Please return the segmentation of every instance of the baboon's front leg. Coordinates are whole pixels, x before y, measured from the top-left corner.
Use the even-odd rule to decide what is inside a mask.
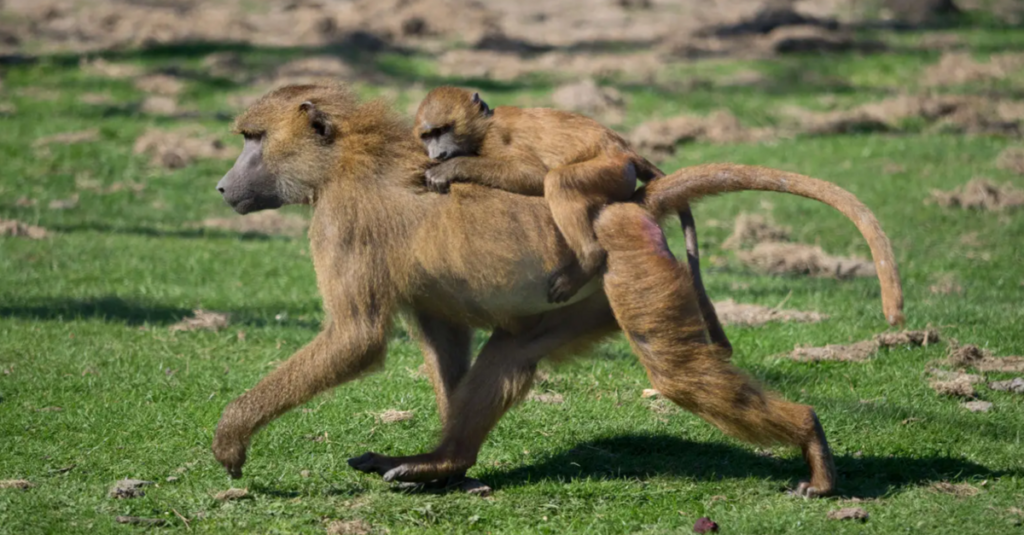
[[[413,334],[419,343],[424,359],[424,364],[434,389],[438,413],[443,426],[449,421],[450,402],[456,388],[469,370],[471,354],[472,329],[462,325],[458,325],[417,311],[411,319],[414,324]],[[430,482],[426,488],[456,488],[472,494],[489,495],[492,489],[483,482],[473,478],[466,478],[464,471],[446,478]]]
[[[453,324],[447,321],[433,317],[421,312],[416,312],[412,317],[415,327],[413,334],[419,344],[424,357],[425,367],[434,389],[438,412],[442,425],[447,424],[450,400],[457,386],[465,376],[470,367],[471,345],[473,330],[467,326]]]
[[[349,460],[351,466],[361,471],[377,473],[389,481],[429,481],[464,472],[475,463],[480,447],[490,431],[509,408],[525,397],[532,385],[537,363],[544,357],[556,352],[577,352],[616,330],[615,322],[603,295],[596,295],[568,307],[545,314],[533,327],[515,335],[501,330],[496,330],[481,352],[467,376],[459,386],[451,403],[450,416],[440,445],[431,453],[405,457],[391,457],[370,452]]]
[[[358,376],[383,360],[386,344],[383,329],[353,327],[346,331],[333,322],[313,340],[267,376],[252,389],[234,400],[225,408],[216,430],[212,448],[215,456],[233,478],[241,477],[247,449],[251,438],[258,430],[278,416],[298,405],[307,401],[317,394]]]

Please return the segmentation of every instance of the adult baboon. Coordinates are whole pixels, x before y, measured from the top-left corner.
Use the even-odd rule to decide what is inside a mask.
[[[327,316],[322,330],[315,339],[225,408],[214,437],[213,452],[233,477],[240,477],[250,439],[257,430],[288,410],[383,363],[393,316],[404,311],[420,326],[445,425],[441,443],[433,452],[404,458],[368,453],[349,461],[353,467],[399,481],[432,481],[464,473],[476,460],[479,448],[502,414],[529,391],[538,361],[552,354],[579,352],[624,324],[654,382],[676,401],[727,432],[753,441],[780,441],[802,447],[812,474],[797,490],[804,495],[828,494],[834,487],[834,469],[825,436],[812,409],[768,396],[728,363],[728,350],[721,348],[692,356],[703,365],[688,366],[686,351],[664,348],[677,336],[696,352],[694,332],[704,332],[684,266],[676,265],[668,252],[654,219],[702,195],[745,189],[788,191],[821,200],[857,217],[854,221],[871,244],[883,287],[883,301],[889,321],[898,321],[902,298],[890,247],[871,212],[841,188],[811,178],[749,166],[715,165],[686,169],[660,179],[635,197],[636,205],[617,207],[598,220],[597,235],[610,257],[604,290],[596,278],[565,304],[548,303],[547,278],[572,254],[561,239],[543,200],[470,184],[454,184],[448,196],[426,191],[422,175],[430,163],[405,124],[380,102],[360,104],[346,89],[332,84],[289,86],[266,95],[236,120],[236,130],[246,138],[241,156],[217,186],[226,201],[241,213],[293,203],[309,203],[313,210],[309,235],[314,265]],[[468,328],[491,327],[495,330],[472,366],[468,367]],[[707,382],[686,393],[674,389],[682,371],[710,373]],[[691,182],[697,185],[690,199],[681,194]]]

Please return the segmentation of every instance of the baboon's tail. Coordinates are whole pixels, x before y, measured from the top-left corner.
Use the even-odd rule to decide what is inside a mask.
[[[677,211],[702,197],[730,192],[756,190],[795,194],[820,201],[840,211],[855,224],[869,244],[882,290],[883,311],[888,322],[893,326],[904,322],[902,288],[890,241],[882,230],[873,213],[851,193],[831,183],[803,175],[763,167],[733,164],[706,164],[681,169],[649,183],[637,196],[655,216],[660,217]]]

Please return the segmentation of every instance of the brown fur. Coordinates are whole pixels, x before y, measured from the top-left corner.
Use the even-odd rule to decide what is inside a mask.
[[[807,496],[831,492],[835,473],[824,436],[813,410],[766,395],[728,363],[729,349],[704,345],[701,317],[688,271],[673,260],[653,217],[689,201],[675,193],[681,179],[708,181],[694,196],[741,189],[741,184],[768,187],[772,171],[748,166],[703,167],[701,172],[674,174],[635,195],[635,202],[609,206],[597,221],[596,234],[609,256],[604,288],[589,284],[567,305],[547,303],[545,279],[572,254],[562,242],[544,200],[470,184],[455,184],[448,196],[427,192],[421,179],[429,163],[402,123],[381,103],[358,104],[341,86],[329,85],[288,87],[271,93],[239,118],[237,130],[262,141],[262,168],[273,174],[293,202],[310,202],[313,210],[309,239],[326,316],[320,335],[225,408],[214,437],[213,453],[234,477],[240,477],[250,439],[263,426],[287,410],[383,364],[392,318],[402,310],[416,325],[437,394],[444,430],[440,445],[431,452],[404,458],[368,453],[349,461],[354,468],[402,481],[434,481],[460,475],[476,461],[481,444],[502,415],[529,392],[537,363],[546,357],[579,353],[623,326],[656,387],[678,403],[738,437],[758,442],[775,441],[802,446],[812,477],[797,490]],[[495,331],[472,366],[468,366],[469,327],[490,326]],[[787,184],[816,184],[805,177],[786,175]],[[836,197],[840,209],[849,199]]]
[[[462,156],[443,161],[427,172],[428,182],[433,181],[443,190],[451,181],[469,181],[516,193],[545,197],[560,232],[575,255],[576,263],[557,273],[551,284],[550,298],[554,302],[564,301],[598,273],[604,263],[605,251],[598,245],[591,222],[601,208],[612,202],[624,201],[633,195],[637,178],[645,183],[663,175],[659,169],[635,152],[621,136],[590,118],[580,114],[545,108],[496,107],[493,111],[471,91],[443,85],[431,91],[421,103],[416,113],[414,135],[427,145],[442,133],[449,132]],[[688,206],[681,206],[679,212],[686,237],[687,251],[693,278],[712,342],[731,348],[704,287],[700,275],[698,247],[694,220]]]

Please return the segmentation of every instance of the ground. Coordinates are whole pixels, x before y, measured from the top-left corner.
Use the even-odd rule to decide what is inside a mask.
[[[1009,357],[1024,355],[1024,226],[1021,124],[1024,119],[1024,37],[1012,2],[960,2],[981,9],[922,28],[895,30],[884,10],[853,10],[871,2],[796,2],[801,14],[839,20],[754,34],[714,30],[752,16],[758,2],[673,3],[607,2],[590,12],[579,2],[512,2],[487,10],[471,2],[406,2],[371,21],[360,2],[297,2],[272,10],[257,2],[65,2],[54,4],[8,0],[0,14],[0,438],[0,533],[115,533],[163,520],[166,531],[308,533],[688,533],[700,516],[714,519],[725,533],[1015,533],[1024,530],[1023,395],[986,386],[1022,375]],[[349,80],[364,97],[384,96],[405,112],[434,84],[477,86],[491,104],[552,105],[588,110],[630,136],[668,170],[704,162],[756,163],[825,178],[852,191],[875,212],[893,242],[906,294],[908,329],[935,328],[939,342],[872,346],[852,359],[789,358],[794,347],[855,343],[887,331],[873,276],[836,277],[812,265],[788,274],[763,273],[766,263],[749,260],[766,242],[817,245],[829,261],[870,257],[867,246],[851,224],[835,211],[805,199],[749,192],[705,200],[695,207],[709,292],[716,301],[766,306],[770,317],[751,321],[747,307],[728,329],[738,364],[786,398],[815,406],[834,449],[840,477],[838,497],[807,501],[783,493],[806,473],[798,451],[739,443],[657,396],[621,337],[563,366],[546,366],[532,397],[501,420],[470,473],[495,487],[493,497],[403,492],[346,466],[346,459],[367,450],[404,455],[430,448],[440,427],[420,355],[401,324],[395,330],[384,370],[329,393],[281,418],[256,437],[242,481],[231,481],[209,452],[213,429],[224,406],[316,334],[322,316],[299,208],[241,218],[213,190],[242,143],[230,133],[230,117],[268,86],[322,74]],[[944,359],[954,339],[1004,358],[994,367]],[[739,215],[776,227],[732,234]],[[867,521],[833,519],[852,506],[868,512]],[[670,245],[679,254],[683,240],[675,222],[668,222]],[[940,378],[961,386],[951,390],[931,386]],[[562,83],[594,80],[558,93]],[[956,195],[943,194],[985,177]]]

